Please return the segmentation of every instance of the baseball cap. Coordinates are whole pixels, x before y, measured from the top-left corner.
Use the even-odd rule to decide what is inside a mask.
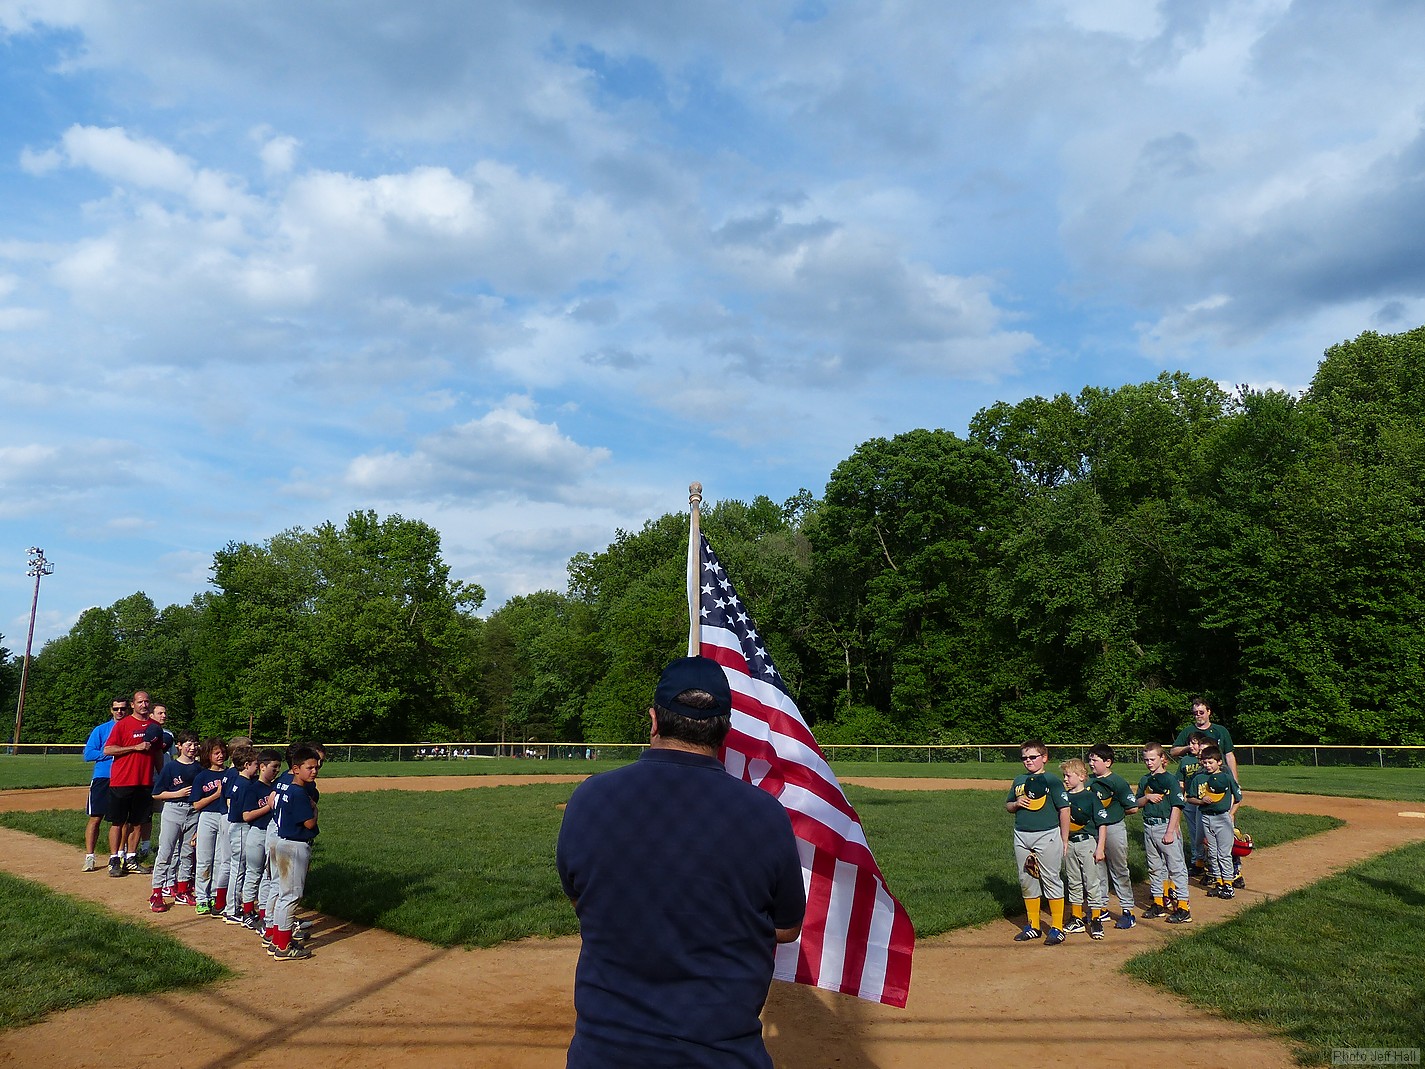
[[[726,675],[717,663],[705,657],[686,657],[674,661],[664,669],[655,692],[655,704],[671,712],[677,713],[690,719],[703,720],[731,714],[731,694]],[[684,705],[676,700],[678,695],[689,690],[702,690],[714,698],[713,706],[705,709]]]
[[[164,728],[155,722],[150,722],[144,731],[144,740],[150,742],[157,742],[162,740],[164,736]]]

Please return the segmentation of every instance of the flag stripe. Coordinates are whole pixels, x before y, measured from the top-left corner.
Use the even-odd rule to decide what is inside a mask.
[[[698,581],[699,652],[722,665],[733,692],[733,727],[724,745],[723,758],[727,771],[777,796],[788,812],[796,838],[807,892],[807,911],[800,939],[777,949],[775,976],[892,1005],[906,1005],[915,935],[909,917],[887,888],[856,815],[770,659],[750,617],[704,537],[700,542],[701,577]]]

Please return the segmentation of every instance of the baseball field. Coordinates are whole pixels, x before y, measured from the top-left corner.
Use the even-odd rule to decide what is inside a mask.
[[[83,788],[14,786],[0,792],[0,870],[53,890],[74,932],[52,938],[23,934],[38,887],[0,885],[0,963],[18,991],[24,975],[67,955],[123,977],[122,963],[140,959],[138,979],[119,979],[119,990],[140,992],[156,973],[181,978],[173,991],[108,997],[75,980],[46,980],[70,1007],[0,1032],[0,1066],[136,1066],[167,1057],[195,1066],[253,1065],[289,1055],[309,1066],[558,1066],[572,1025],[571,978],[579,944],[573,917],[552,878],[551,841],[574,776],[329,776],[323,771],[323,833],[308,900],[318,910],[311,961],[277,964],[238,930],[179,909],[151,915],[140,876],[118,880],[80,871]],[[844,776],[889,880],[916,922],[918,938],[910,1004],[901,1011],[776,983],[764,1015],[769,1048],[779,1066],[1136,1066],[1191,1056],[1194,1066],[1282,1066],[1328,1061],[1333,1047],[1421,1047],[1425,993],[1418,971],[1390,956],[1414,953],[1422,891],[1422,847],[1326,878],[1425,838],[1425,791],[1425,773],[1385,769],[1376,791],[1409,800],[1340,797],[1347,787],[1323,774],[1321,795],[1275,793],[1244,775],[1258,849],[1248,862],[1249,889],[1230,903],[1195,896],[1195,924],[1184,934],[1146,920],[1097,944],[1076,937],[1060,949],[1013,944],[1017,895],[1001,799],[1005,785],[991,770],[981,780]],[[35,782],[33,775],[0,758],[0,785]],[[135,1043],[121,1038],[126,1021],[141,1021]],[[75,900],[97,906],[103,914],[76,911]]]

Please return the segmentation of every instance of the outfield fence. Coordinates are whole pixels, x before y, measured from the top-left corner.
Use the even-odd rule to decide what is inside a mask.
[[[413,743],[326,743],[328,761],[388,762],[509,759],[548,760],[632,760],[647,746],[642,743],[602,743],[580,744],[529,740],[525,742]],[[1388,768],[1425,768],[1425,746],[1360,746],[1281,744],[1238,744],[1235,749],[1239,766],[1373,767]],[[971,744],[826,744],[821,747],[829,761],[875,763],[1017,763],[1020,758],[1019,743]],[[1,751],[42,756],[82,756],[83,744],[23,743],[18,748]],[[1074,756],[1083,758],[1092,743],[1061,743],[1048,745],[1051,761]],[[1118,761],[1136,762],[1143,760],[1141,743],[1112,743]],[[286,743],[270,743],[281,749]]]

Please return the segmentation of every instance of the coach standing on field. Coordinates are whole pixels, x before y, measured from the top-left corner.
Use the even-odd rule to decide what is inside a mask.
[[[651,710],[650,748],[633,764],[589,779],[578,787],[568,803],[558,841],[557,859],[561,882],[580,920],[582,946],[575,977],[576,1028],[567,1056],[569,1067],[772,1067],[762,1039],[760,1016],[772,978],[776,945],[797,939],[806,905],[796,841],[786,811],[773,796],[728,774],[715,756],[731,724],[731,693],[723,670],[712,660],[692,656],[673,662],[663,671]]]
[[[106,755],[105,746],[115,723],[128,714],[130,706],[128,696],[120,696],[110,700],[111,719],[95,727],[87,739],[83,755],[85,760],[94,763],[87,806],[87,821],[85,835],[86,857],[83,870],[87,872],[96,871],[95,855],[101,823],[107,812],[112,757]]]

